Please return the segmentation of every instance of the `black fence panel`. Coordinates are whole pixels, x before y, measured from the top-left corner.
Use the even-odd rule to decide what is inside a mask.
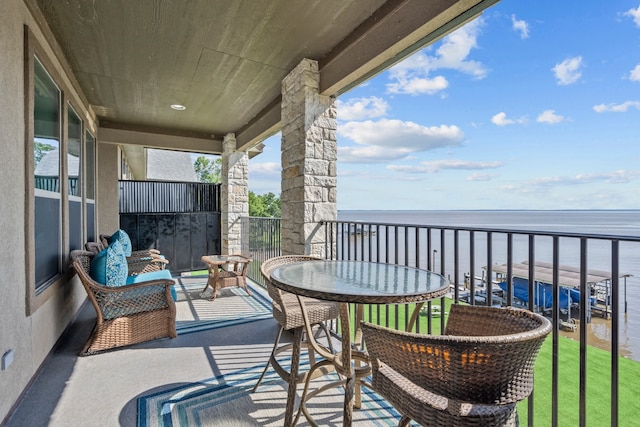
[[[201,260],[202,255],[221,254],[220,221],[220,214],[208,212],[194,213],[137,214],[120,214],[120,226],[131,238],[133,250],[150,249],[158,249],[170,262],[169,267],[172,273],[206,269],[206,265]]]
[[[119,213],[131,213],[200,212],[220,212],[220,184],[185,182],[143,181],[119,181]]]
[[[157,248],[170,262],[169,269],[174,273],[205,269],[206,265],[201,260],[202,255],[221,254],[220,184],[170,182],[139,181],[120,181],[119,205],[120,209],[120,228],[127,232],[131,238],[133,250]]]

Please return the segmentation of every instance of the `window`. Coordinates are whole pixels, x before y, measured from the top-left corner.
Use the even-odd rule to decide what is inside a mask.
[[[86,211],[85,215],[86,219],[86,237],[87,241],[97,241],[95,218],[95,138],[89,131],[85,131],[85,162],[84,175],[86,203],[85,207]]]
[[[60,171],[61,111],[61,91],[36,56],[34,63],[34,179],[35,189],[34,193],[35,237],[35,274],[36,292],[41,289],[61,272],[62,260],[62,226]]]
[[[82,189],[82,169],[83,165],[82,158],[83,153],[82,146],[82,122],[70,104],[67,107],[67,170],[68,194],[69,238],[69,251],[83,248]]]
[[[53,296],[59,294],[68,284],[71,273],[68,269],[70,251],[83,248],[85,242],[96,240],[97,229],[95,200],[96,196],[96,139],[87,129],[95,125],[79,94],[65,84],[63,67],[48,55],[30,30],[26,28],[25,88],[27,109],[31,112],[25,116],[26,138],[25,144],[28,163],[26,170],[26,202],[28,214],[25,218],[26,268],[27,284],[26,290],[27,314],[32,315]]]

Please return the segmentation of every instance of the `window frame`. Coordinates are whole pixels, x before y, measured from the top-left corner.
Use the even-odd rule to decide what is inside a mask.
[[[94,168],[93,172],[94,196],[97,189],[96,155],[98,142],[96,135],[97,124],[94,115],[89,112],[80,91],[75,88],[73,79],[65,78],[71,74],[55,53],[45,50],[29,27],[24,25],[24,89],[25,149],[25,218],[24,231],[25,241],[26,315],[31,316],[51,298],[59,293],[64,287],[69,285],[74,272],[70,267],[69,252],[69,214],[68,163],[67,159],[68,143],[68,109],[71,108],[81,121],[81,151],[83,156],[86,151],[85,142],[85,133],[90,131],[94,142]],[[34,67],[36,57],[60,91],[60,140],[59,145],[60,159],[60,230],[61,236],[59,273],[36,288],[35,213],[36,191],[35,187],[34,164],[35,121],[34,116],[35,100]],[[87,230],[87,212],[84,186],[87,180],[84,169],[86,162],[81,160],[81,172],[82,198],[81,205],[82,227],[82,241],[86,242]],[[97,230],[95,200],[94,198],[94,226]]]

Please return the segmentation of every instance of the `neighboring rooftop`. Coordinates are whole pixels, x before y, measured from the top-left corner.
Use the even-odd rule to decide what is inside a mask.
[[[190,153],[164,150],[147,149],[147,180],[177,181],[184,182],[196,182],[198,181],[192,161]]]

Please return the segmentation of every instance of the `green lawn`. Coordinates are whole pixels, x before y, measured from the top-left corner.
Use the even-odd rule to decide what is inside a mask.
[[[588,346],[587,353],[586,401],[586,426],[601,426],[610,425],[611,389],[610,373],[611,369],[611,354],[607,351]],[[559,381],[558,406],[558,426],[579,426],[579,392],[580,388],[579,367],[579,342],[560,336],[558,343],[558,377]],[[640,363],[624,358],[619,358],[618,426],[640,426]],[[535,410],[534,415],[535,426],[551,426],[552,356],[552,340],[550,336],[543,345],[536,361],[534,383]],[[518,410],[521,422],[526,426],[527,414],[527,405],[526,401],[519,403]]]

